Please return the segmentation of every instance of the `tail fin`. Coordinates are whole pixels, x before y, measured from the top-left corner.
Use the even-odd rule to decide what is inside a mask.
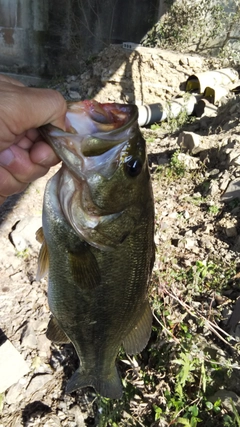
[[[93,376],[91,372],[81,371],[80,367],[72,376],[68,382],[66,388],[66,393],[70,393],[80,388],[90,386],[94,387],[95,391],[101,395],[101,396],[110,398],[115,399],[120,399],[122,396],[122,387],[121,383],[116,367],[110,372],[110,375],[102,377]]]

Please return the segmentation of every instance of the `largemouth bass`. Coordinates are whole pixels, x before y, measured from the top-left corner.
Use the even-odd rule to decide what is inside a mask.
[[[46,186],[43,209],[43,228],[38,233],[38,237],[42,242],[39,258],[39,277],[49,272],[48,296],[49,306],[53,316],[49,323],[47,335],[50,340],[57,343],[72,342],[80,360],[80,366],[67,383],[66,392],[72,392],[81,387],[92,386],[100,395],[111,398],[120,398],[122,394],[122,386],[116,367],[116,357],[122,344],[127,353],[132,354],[140,352],[146,345],[151,334],[152,315],[147,296],[148,283],[154,260],[154,207],[150,176],[147,159],[145,142],[140,132],[137,121],[138,116],[137,107],[133,105],[109,104],[100,104],[95,101],[68,103],[67,121],[68,125],[66,133],[50,125],[42,127],[41,132],[63,162],[61,168],[54,177],[50,179]]]

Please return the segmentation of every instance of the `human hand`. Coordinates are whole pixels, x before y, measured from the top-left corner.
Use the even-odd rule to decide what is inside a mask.
[[[50,123],[65,130],[65,126],[66,102],[59,92],[49,89],[28,88],[18,81],[4,76],[0,74],[0,204],[2,204],[7,196],[23,191],[27,187],[29,183],[47,173],[50,167],[58,163],[59,160],[49,145],[44,141],[37,128],[45,124]]]

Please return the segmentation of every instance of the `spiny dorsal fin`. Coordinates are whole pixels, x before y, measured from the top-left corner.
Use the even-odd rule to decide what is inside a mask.
[[[49,258],[47,245],[44,236],[42,227],[37,230],[36,235],[36,240],[43,244],[42,245],[40,249],[38,260],[38,268],[36,278],[36,280],[39,280],[47,274],[49,267]]]
[[[49,322],[46,334],[47,338],[51,341],[58,344],[65,344],[70,342],[69,338],[67,336],[62,329],[61,329],[56,320],[55,317],[52,317]]]
[[[149,340],[151,334],[152,322],[152,314],[150,306],[147,300],[144,305],[141,313],[135,326],[126,337],[123,342],[124,350],[125,348],[126,353],[131,354],[135,354],[141,352],[146,346]]]

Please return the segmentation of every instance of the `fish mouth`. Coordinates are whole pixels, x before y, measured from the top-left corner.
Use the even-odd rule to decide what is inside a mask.
[[[51,125],[46,125],[39,130],[64,164],[59,172],[59,179],[56,189],[61,207],[65,217],[80,238],[98,249],[110,250],[121,244],[129,233],[129,223],[134,223],[134,215],[130,215],[126,227],[124,220],[124,207],[118,210],[110,208],[106,205],[103,206],[96,201],[91,192],[91,186],[99,182],[111,182],[111,178],[127,157],[129,148],[138,128],[138,110],[135,105],[115,104],[100,104],[95,101],[85,101],[76,103],[69,103],[66,117],[67,123],[66,132]],[[108,225],[113,224],[116,220],[121,221],[122,226],[113,233],[108,233]]]
[[[94,100],[89,101],[69,102],[66,117],[67,128],[65,132],[60,129],[49,124],[40,128],[40,132],[69,170],[77,177],[87,179],[93,170],[106,178],[110,178],[118,166],[120,154],[124,146],[132,136],[135,128],[134,123],[137,125],[138,111],[136,105],[115,104],[101,104]]]

